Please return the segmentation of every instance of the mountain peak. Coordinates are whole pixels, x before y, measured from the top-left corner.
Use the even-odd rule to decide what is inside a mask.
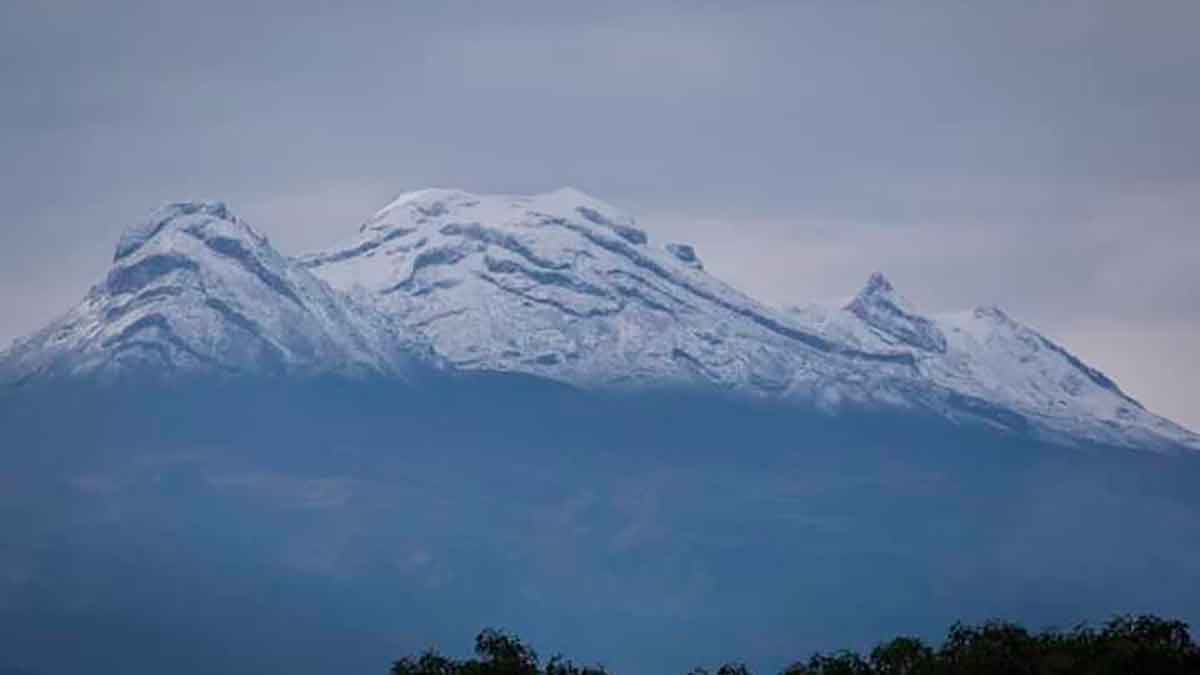
[[[234,215],[221,201],[186,201],[164,204],[121,235],[109,273],[74,309],[0,358],[0,381],[23,381],[32,377],[108,377],[196,374],[215,375],[313,373],[402,373],[420,349],[385,319],[364,310],[276,251],[264,237]]]
[[[217,220],[235,223],[240,222],[231,212],[225,202],[212,200],[193,200],[167,203],[152,211],[146,219],[126,228],[118,241],[113,258],[115,262],[127,257],[170,226],[186,221],[205,220]]]
[[[436,203],[456,203],[470,200],[471,195],[463,190],[452,188],[425,188],[400,193],[381,209],[375,213],[375,218],[405,207],[416,207]]]
[[[866,295],[889,294],[895,290],[894,286],[886,276],[881,272],[875,271],[869,278],[861,293]]]
[[[544,224],[578,224],[587,227],[598,226],[614,233],[633,245],[647,244],[649,238],[647,233],[638,228],[634,219],[611,205],[572,187],[564,187],[552,191],[529,195],[503,194],[476,194],[457,189],[433,188],[404,192],[374,214],[359,227],[359,236],[387,240],[402,237],[412,231],[479,224],[495,225],[540,222]]]
[[[862,288],[847,305],[845,308],[855,313],[864,312],[866,307],[875,307],[890,308],[895,311],[906,314],[917,315],[917,311],[913,307],[896,289],[893,283],[882,272],[873,272]]]
[[[270,280],[273,287],[280,289],[287,285],[277,280],[285,263],[281,256],[271,248],[267,239],[233,214],[225,203],[220,201],[187,201],[169,203],[153,211],[145,220],[126,229],[118,242],[112,267],[106,281],[107,291],[117,295],[140,291],[148,284],[158,283],[164,276],[176,271],[193,271],[207,267],[215,260],[232,260],[261,278]]]
[[[845,308],[879,333],[897,341],[931,352],[943,352],[947,349],[945,337],[931,320],[918,314],[914,308],[896,291],[892,283],[881,272],[875,272],[868,280],[866,285]]]

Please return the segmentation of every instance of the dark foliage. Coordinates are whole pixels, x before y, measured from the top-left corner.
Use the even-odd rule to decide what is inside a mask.
[[[391,675],[605,675],[606,671],[601,666],[579,666],[559,655],[552,657],[543,668],[539,664],[538,654],[518,638],[493,629],[485,629],[475,638],[475,658],[461,661],[448,658],[430,650],[415,658],[407,657],[394,662],[390,671]]]
[[[1156,675],[1194,675],[1200,672],[1200,646],[1193,642],[1186,623],[1145,615],[1115,617],[1098,630],[1083,625],[1069,631],[1049,630],[1035,634],[1013,623],[991,622],[978,626],[952,625],[942,646],[937,650],[915,637],[899,637],[875,647],[866,657],[852,651],[818,654],[786,668],[781,675],[1120,675],[1132,673],[1152,673]],[[457,661],[429,651],[416,658],[404,658],[392,664],[391,675],[607,675],[602,666],[580,667],[558,655],[541,667],[536,652],[515,637],[488,628],[476,638],[475,659]],[[698,667],[687,675],[751,675],[746,666],[729,662],[714,672]]]

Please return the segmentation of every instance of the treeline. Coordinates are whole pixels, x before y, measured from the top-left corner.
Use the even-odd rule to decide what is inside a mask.
[[[781,671],[785,675],[1200,675],[1200,648],[1191,638],[1187,624],[1149,615],[1116,617],[1099,628],[1080,626],[1068,631],[1054,630],[1032,632],[1014,623],[992,622],[977,626],[954,624],[940,647],[934,647],[915,637],[899,637],[879,645],[865,655],[850,651],[814,655]],[[390,675],[610,675],[602,665],[579,665],[559,655],[542,663],[537,653],[515,636],[487,628],[476,637],[474,658],[458,660],[430,651],[394,662]],[[686,675],[751,675],[749,669],[738,663],[728,663],[712,670],[697,667]]]

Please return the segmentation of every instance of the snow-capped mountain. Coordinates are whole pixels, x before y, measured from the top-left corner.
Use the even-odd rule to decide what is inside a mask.
[[[691,247],[673,244],[658,247],[628,216],[575,190],[566,189],[538,196],[473,195],[452,190],[426,190],[402,196],[369,219],[352,239],[331,251],[301,258],[301,264],[336,288],[373,299],[380,310],[426,338],[456,367],[532,373],[583,385],[618,386],[663,386],[696,384],[770,394],[822,394],[805,383],[839,383],[839,390],[854,391],[847,368],[900,374],[913,366],[910,354],[885,350],[867,351],[824,338],[706,274]]]
[[[273,249],[264,237],[238,218],[221,202],[187,202],[166,205],[125,231],[117,245],[112,268],[103,282],[93,287],[79,305],[40,332],[15,344],[0,362],[0,377],[17,382],[39,377],[68,376],[118,377],[126,374],[179,375],[256,373],[274,375],[332,373],[404,374],[412,362],[408,344],[395,338],[397,332],[386,318],[346,298]]]
[[[1122,391],[1112,380],[1029,327],[1020,324],[997,307],[980,307],[955,313],[921,316],[881,274],[874,274],[859,294],[844,306],[810,305],[790,309],[791,314],[826,338],[864,349],[898,349],[912,355],[915,364],[912,385],[931,387],[946,393],[941,404],[949,416],[981,414],[1010,429],[1026,426],[1038,433],[1060,440],[1087,439],[1124,446],[1152,447],[1164,444],[1200,449],[1200,436],[1150,412]]]
[[[121,237],[113,269],[76,310],[4,355],[0,371],[18,380],[45,374],[105,373],[145,367],[200,372],[340,373],[402,374],[422,355],[461,369],[519,372],[590,388],[702,388],[835,410],[862,407],[915,410],[1067,442],[1094,442],[1149,449],[1200,449],[1200,436],[1148,412],[1103,375],[994,307],[935,317],[920,314],[879,274],[845,305],[776,308],[760,303],[708,274],[691,245],[657,241],[619,210],[571,188],[533,196],[477,195],[455,190],[430,189],[404,194],[366,220],[348,240],[329,250],[289,261],[219,203],[176,204],[163,209]]]
[[[354,236],[333,250],[301,258],[302,264],[335,287],[373,299],[382,313],[398,318],[458,367],[523,372],[587,386],[660,386],[693,384],[835,408],[854,405],[918,408],[954,418],[971,418],[1061,439],[1083,439],[1130,446],[1178,445],[1200,449],[1200,437],[1147,411],[1106,378],[1043,337],[992,308],[939,317],[920,316],[879,274],[845,307],[785,311],[765,306],[706,273],[691,245],[655,241],[627,215],[574,189],[532,196],[477,195],[455,190],[425,190],[404,194],[368,219]]]

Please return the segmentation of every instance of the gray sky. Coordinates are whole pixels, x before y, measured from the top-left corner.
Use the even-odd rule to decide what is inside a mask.
[[[997,303],[1103,369],[1152,409],[1200,429],[1200,131],[1200,2],[833,2],[359,2],[222,2],[11,0],[0,5],[0,195],[6,207],[0,239],[0,345],[70,308],[106,270],[118,232],[163,200],[220,197],[289,253],[337,241],[395,193],[431,185],[485,192],[534,192],[571,184],[633,213],[653,233],[696,244],[709,270],[766,301],[787,302],[851,295],[873,270],[883,270],[918,306],[933,311]]]

